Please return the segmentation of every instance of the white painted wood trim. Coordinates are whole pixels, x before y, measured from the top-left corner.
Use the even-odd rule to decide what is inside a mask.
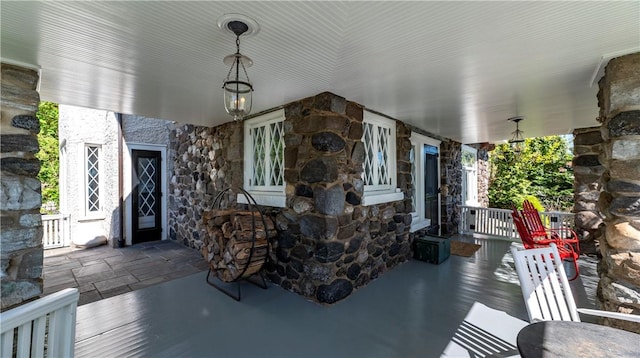
[[[424,175],[421,174],[424,172],[424,156],[420,147],[425,144],[438,148],[437,178],[441,179],[440,168],[440,147],[441,141],[418,133],[412,132],[410,138],[412,145],[416,148],[414,157],[416,168],[416,198],[424,197]],[[412,221],[411,232],[415,231],[428,226],[431,224],[431,219],[422,219],[418,221]],[[416,212],[411,213],[413,217],[423,218],[425,209],[424,206],[424,202],[418,200]],[[438,223],[440,222],[441,214],[441,194],[438,194]]]
[[[254,118],[252,118],[243,122],[244,130],[244,174],[243,183],[244,189],[252,194],[266,191],[280,193],[280,192],[284,194],[284,185],[280,186],[260,186],[259,189],[251,185],[250,181],[252,177],[253,169],[253,145],[250,134],[252,129],[258,127],[265,126],[271,123],[283,121],[285,120],[285,113],[283,108]]]
[[[413,220],[410,228],[410,232],[414,232],[427,227],[430,225],[430,221],[429,219],[425,219],[425,220],[418,221],[414,223]]]
[[[400,192],[394,192],[396,193],[374,194],[376,195],[368,194],[370,195],[365,194],[362,199],[362,205],[367,206],[396,201],[404,200],[404,193]]]
[[[78,142],[80,156],[80,160],[78,161],[79,171],[81,174],[81,178],[79,178],[79,186],[83,193],[78,197],[80,201],[79,206],[81,209],[80,215],[77,219],[78,222],[103,220],[107,217],[104,211],[105,199],[105,193],[104,182],[106,178],[104,155],[104,143],[92,142],[83,142]],[[88,207],[87,203],[88,199],[87,193],[88,189],[87,174],[88,167],[87,162],[88,157],[87,152],[88,147],[98,147],[98,175],[99,205],[99,210],[96,212],[88,212]]]
[[[12,356],[14,329],[19,327],[18,345],[17,350],[19,356],[29,356],[33,344],[35,349],[30,356],[43,356],[45,335],[44,331],[47,314],[49,317],[47,356],[54,357],[74,357],[74,352],[77,302],[79,298],[79,292],[77,288],[68,288],[9,310],[0,314],[1,328],[2,356]],[[31,324],[35,320],[35,330],[31,336]]]
[[[397,166],[396,147],[396,121],[376,114],[368,111],[364,111],[363,116],[363,124],[371,124],[375,127],[379,127],[386,128],[390,130],[388,141],[389,150],[388,151],[389,162],[387,168],[388,174],[390,178],[390,183],[387,185],[365,185],[364,187],[365,197],[368,193],[372,193],[368,195],[378,195],[372,192],[381,191],[379,192],[394,193],[397,189],[397,175],[396,170]],[[377,130],[374,130],[374,138],[377,138]],[[361,139],[364,143],[364,133]],[[378,162],[374,157],[374,163]],[[372,166],[377,168],[377,165]],[[376,176],[374,172],[374,177]]]
[[[249,192],[254,199],[258,205],[265,206],[278,207],[282,208],[286,207],[286,195],[283,193],[269,193]],[[243,204],[250,204],[245,196],[241,192],[237,196],[237,202]]]

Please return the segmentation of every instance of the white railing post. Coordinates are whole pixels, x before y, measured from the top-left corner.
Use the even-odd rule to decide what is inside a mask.
[[[15,350],[17,357],[74,357],[76,310],[80,292],[75,288],[68,288],[17,307],[0,314],[1,329],[0,348],[1,357],[12,357]],[[17,327],[17,338],[15,333]]]
[[[477,214],[476,207],[466,206],[460,206],[461,210],[460,218],[459,231],[462,234],[469,235],[473,235],[477,228],[477,220],[476,218]]]

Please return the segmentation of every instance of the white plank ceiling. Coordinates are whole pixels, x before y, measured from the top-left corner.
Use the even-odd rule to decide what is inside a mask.
[[[254,85],[254,113],[328,90],[370,108],[429,131],[465,143],[507,140],[514,128],[507,118],[517,115],[526,116],[520,127],[529,136],[571,133],[572,129],[597,125],[597,86],[591,80],[603,57],[640,51],[640,2],[479,2],[406,2],[310,1],[288,2],[246,1],[193,2],[183,1],[67,2],[1,2],[1,60],[40,67],[42,100],[211,126],[230,121],[223,108],[221,86],[228,69],[222,62],[223,57],[235,51],[234,36],[217,28],[216,20],[225,13],[239,13],[255,19],[261,28],[258,34],[241,40],[241,52],[255,60],[248,73]]]

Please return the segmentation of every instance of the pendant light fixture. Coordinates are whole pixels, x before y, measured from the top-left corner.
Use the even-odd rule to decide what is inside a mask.
[[[516,123],[516,130],[512,134],[512,138],[508,141],[515,155],[519,155],[524,149],[525,144],[525,140],[523,135],[523,131],[519,130],[519,122],[526,118],[522,116],[518,116],[507,119]]]
[[[253,86],[247,74],[246,68],[251,67],[253,62],[250,58],[240,53],[240,36],[248,32],[252,32],[248,24],[241,20],[231,19],[223,24],[229,31],[235,34],[236,38],[236,53],[226,56],[223,61],[225,65],[230,66],[229,71],[222,87],[224,92],[224,101],[226,112],[233,117],[235,121],[240,121],[251,112]]]

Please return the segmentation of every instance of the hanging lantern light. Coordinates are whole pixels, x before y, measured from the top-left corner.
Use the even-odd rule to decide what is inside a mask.
[[[516,130],[512,134],[512,138],[508,142],[510,145],[514,154],[518,155],[524,150],[525,144],[525,140],[523,135],[523,131],[519,130],[519,122],[525,119],[525,118],[521,116],[513,117],[507,119],[516,123]]]
[[[226,65],[231,66],[223,85],[225,110],[228,114],[233,116],[235,121],[239,121],[251,112],[253,87],[246,70],[247,67],[251,67],[253,63],[250,58],[240,53],[240,36],[249,30],[248,25],[241,21],[231,21],[226,24],[229,30],[233,32],[236,36],[236,53],[226,56],[223,61]]]

